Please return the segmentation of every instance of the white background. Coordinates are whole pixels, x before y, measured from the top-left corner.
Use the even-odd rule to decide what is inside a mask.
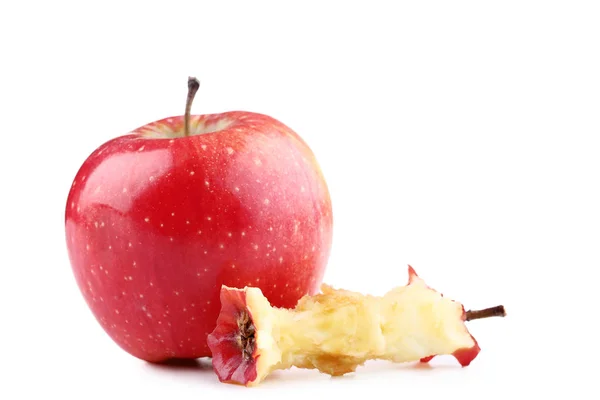
[[[600,264],[600,10],[596,2],[567,1],[349,2],[208,2],[111,2],[3,2],[0,8],[1,223],[0,276],[0,398],[103,398],[125,399],[184,398],[288,398],[297,397],[490,398],[569,393],[575,398],[598,398],[591,381],[597,373],[598,305],[595,276]],[[406,265],[410,263],[431,286],[473,308],[505,303],[508,318],[471,322],[470,328],[483,350],[471,366],[462,370],[452,359],[441,358],[429,368],[374,362],[339,380],[311,371],[278,372],[256,389],[219,384],[209,365],[178,367],[154,367],[129,356],[112,343],[91,315],[76,286],[67,260],[63,220],[67,192],[81,163],[99,144],[153,120],[182,113],[188,75],[196,75],[203,82],[194,106],[195,114],[245,109],[271,115],[295,129],[312,147],[327,178],[334,206],[334,244],[325,280],[338,287],[376,294],[406,282]]]

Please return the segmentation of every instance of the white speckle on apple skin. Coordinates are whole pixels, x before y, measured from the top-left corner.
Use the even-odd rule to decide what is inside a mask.
[[[149,222],[150,220],[149,216],[148,218],[147,216],[144,220],[145,222]]]
[[[238,191],[239,193],[240,189],[239,187],[235,187],[234,189],[237,193]]]
[[[128,191],[126,187],[125,186],[122,190],[122,193],[127,193],[127,191]]]
[[[145,149],[145,146],[143,145],[137,150],[141,152],[142,151]]]
[[[149,179],[150,182],[154,181],[155,177],[154,176],[150,176]]]
[[[263,202],[265,205],[269,205],[270,201],[270,200],[266,198],[266,200],[265,198]]]
[[[227,147],[227,149],[226,149],[228,154],[231,155],[235,152],[234,151],[231,147]]]
[[[256,156],[253,160],[255,164],[255,165],[259,166],[262,165],[262,161],[258,158]]]
[[[205,180],[204,184],[205,182],[205,186],[208,186],[206,187],[210,186],[210,182],[207,180]]]
[[[201,149],[205,151],[207,147],[205,144],[202,144],[201,147]]]
[[[195,171],[190,171],[190,176],[193,176],[195,173]]]

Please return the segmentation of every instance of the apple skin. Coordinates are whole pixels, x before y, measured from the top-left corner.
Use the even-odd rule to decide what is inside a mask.
[[[333,216],[329,191],[314,154],[305,142],[287,126],[269,116],[249,112],[233,111],[228,113],[190,116],[190,136],[183,136],[184,116],[166,118],[139,128],[129,134],[108,141],[93,152],[82,165],[73,182],[66,204],[65,227],[68,252],[75,279],[92,313],[111,338],[131,355],[150,362],[158,362],[174,358],[195,358],[212,356],[205,340],[215,327],[220,308],[219,297],[221,285],[243,288],[247,285],[259,287],[274,306],[292,308],[303,295],[317,293],[322,280],[331,248]]]

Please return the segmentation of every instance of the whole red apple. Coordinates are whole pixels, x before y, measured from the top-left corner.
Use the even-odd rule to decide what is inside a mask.
[[[215,326],[220,307],[219,295],[222,284],[233,287],[258,286],[275,307],[294,307],[301,296],[317,292],[328,260],[332,237],[332,208],[327,185],[312,151],[306,143],[286,125],[266,115],[239,111],[208,115],[190,115],[190,106],[199,82],[190,77],[190,89],[185,115],[163,119],[146,125],[102,145],[89,156],[76,175],[67,200],[65,224],[68,252],[76,281],[89,307],[108,335],[127,352],[141,359],[156,362],[172,358],[197,358],[211,355],[205,339]]]

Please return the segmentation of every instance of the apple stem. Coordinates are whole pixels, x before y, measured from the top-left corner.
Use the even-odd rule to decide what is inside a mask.
[[[469,321],[479,319],[494,317],[506,317],[506,312],[504,306],[500,305],[498,306],[492,307],[480,310],[470,310],[465,313],[465,317],[466,321]]]
[[[184,120],[184,136],[189,136],[190,132],[189,126],[190,124],[190,117],[191,107],[195,96],[200,86],[200,82],[194,77],[188,77],[188,91],[185,111]]]

